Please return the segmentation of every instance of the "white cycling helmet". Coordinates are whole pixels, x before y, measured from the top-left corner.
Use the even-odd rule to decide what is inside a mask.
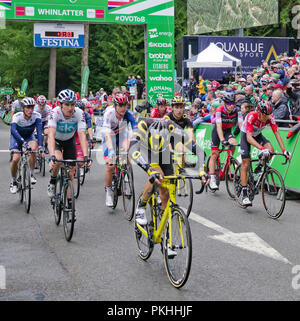
[[[66,102],[71,103],[76,101],[76,96],[75,92],[69,89],[64,89],[66,90],[63,90],[59,93],[58,98],[59,102],[62,103]]]

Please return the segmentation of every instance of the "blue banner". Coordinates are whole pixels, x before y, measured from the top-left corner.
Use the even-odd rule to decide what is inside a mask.
[[[252,73],[253,69],[257,68],[261,65],[263,60],[269,62],[276,59],[279,54],[289,51],[289,38],[271,38],[249,37],[244,37],[198,36],[198,53],[199,53],[208,47],[210,43],[214,43],[227,53],[241,60],[242,64],[242,70],[243,76]],[[199,75],[202,75],[204,79],[215,80],[222,80],[222,76],[227,76],[229,70],[234,72],[234,68],[199,68]]]

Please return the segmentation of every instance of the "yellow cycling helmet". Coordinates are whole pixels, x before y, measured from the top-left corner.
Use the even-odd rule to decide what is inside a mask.
[[[181,96],[176,96],[172,99],[171,104],[171,105],[180,104],[184,104],[185,102],[183,97]]]

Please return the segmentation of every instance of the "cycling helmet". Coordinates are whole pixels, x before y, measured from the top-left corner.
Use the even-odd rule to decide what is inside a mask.
[[[258,108],[261,113],[265,115],[271,115],[272,113],[272,107],[270,103],[266,101],[262,101],[258,103]]]
[[[65,102],[68,103],[72,103],[76,101],[76,96],[75,92],[69,89],[65,89],[60,92],[58,96],[58,99],[61,104]]]
[[[162,98],[164,97],[159,97],[156,101],[157,106],[162,105],[166,105],[166,99]]]
[[[235,94],[233,93],[228,92],[224,92],[223,95],[222,100],[226,103],[234,103],[235,101]]]
[[[23,98],[21,102],[21,107],[23,107],[23,108],[27,106],[29,106],[34,107],[35,105],[35,101],[34,99],[30,97],[25,97],[27,98]]]
[[[44,106],[46,103],[46,97],[42,95],[40,95],[37,99],[37,104],[40,105]]]
[[[117,93],[119,94],[116,94],[113,100],[114,104],[117,105],[123,105],[128,104],[128,99],[126,95],[121,93]]]
[[[175,126],[169,123],[171,122],[166,119],[160,119],[155,121],[149,126],[148,133],[148,143],[151,149],[151,151],[156,153],[165,151],[166,149],[169,145],[169,140],[170,132],[172,132],[175,128]]]
[[[75,107],[77,107],[83,110],[85,108],[85,104],[80,100],[77,100],[75,103]]]
[[[25,98],[26,96],[27,95],[23,92],[21,91],[17,94],[17,98]]]
[[[85,107],[86,108],[90,108],[91,107],[91,103],[87,100],[84,102],[83,103]]]
[[[184,104],[185,102],[184,103],[184,98],[181,96],[175,96],[172,100],[171,105],[180,104]]]

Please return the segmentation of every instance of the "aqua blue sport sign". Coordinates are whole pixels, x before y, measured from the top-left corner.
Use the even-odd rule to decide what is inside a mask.
[[[35,23],[34,26],[34,47],[43,47],[66,48],[84,48],[84,26],[81,24],[65,24],[57,23],[59,24],[51,23]]]

